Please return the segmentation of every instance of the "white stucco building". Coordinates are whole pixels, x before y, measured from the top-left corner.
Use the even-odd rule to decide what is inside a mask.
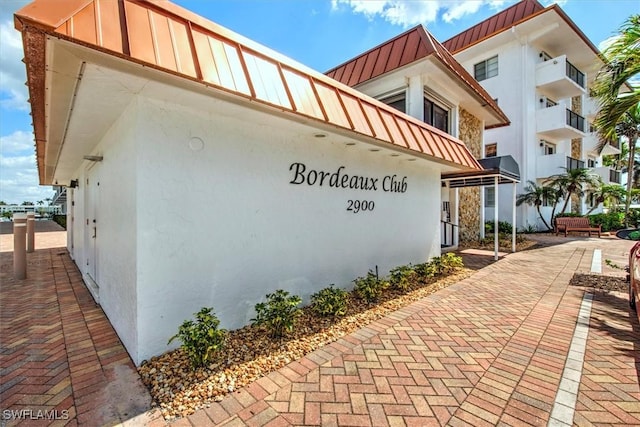
[[[565,172],[562,168],[586,167],[601,177],[604,183],[620,184],[620,172],[603,166],[601,155],[619,153],[618,147],[606,146],[602,152],[597,152],[597,138],[590,128],[590,123],[597,111],[597,105],[589,96],[588,89],[602,65],[598,50],[585,35],[556,3],[546,8],[534,0],[523,0],[442,43],[491,95],[512,121],[510,126],[491,129],[486,132],[482,157],[512,155],[520,165],[521,178],[518,193],[529,180],[541,184],[547,177]],[[517,227],[537,226],[544,230],[534,207],[523,205],[517,211]],[[493,216],[494,198],[493,190],[488,188],[483,195],[487,218]],[[574,209],[583,213],[589,209],[590,198],[585,196]],[[512,206],[499,203],[500,218],[508,218]],[[544,216],[549,219],[551,207],[547,206],[542,208]],[[500,200],[508,199],[509,192],[501,190]]]
[[[430,124],[444,133],[460,138],[476,158],[480,158],[485,137],[484,129],[509,126],[509,119],[489,94],[423,26],[419,25],[369,50],[330,70],[326,74],[415,118]],[[444,246],[457,245],[460,240],[477,240],[484,228],[483,211],[480,206],[479,185],[494,185],[496,180],[487,176],[471,181],[444,174],[441,192],[441,232]],[[511,193],[505,205],[512,206],[514,187],[508,186]],[[513,178],[516,182],[519,175],[516,164]],[[512,208],[507,215],[512,219]]]
[[[184,320],[204,306],[213,306],[225,329],[244,326],[254,314],[253,306],[275,289],[286,289],[305,298],[332,283],[349,288],[353,279],[376,267],[384,274],[397,265],[422,262],[441,253],[442,176],[451,173],[485,173],[463,141],[429,125],[168,2],[143,1],[101,2],[52,2],[38,0],[16,13],[16,29],[22,31],[41,185],[67,186],[68,248],[92,294],[101,305],[136,364],[167,349],[167,340]],[[443,99],[465,109],[469,122],[506,123],[505,115],[495,104],[485,110],[486,92],[450,73]],[[442,75],[442,70],[425,68],[422,74]]]

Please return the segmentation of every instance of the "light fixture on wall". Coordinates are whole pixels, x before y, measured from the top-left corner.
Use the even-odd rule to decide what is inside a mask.
[[[86,155],[82,157],[84,158],[82,159],[94,162],[99,162],[103,161],[103,156],[95,155]]]
[[[78,188],[78,181],[77,179],[75,180],[71,180],[69,184],[69,187],[72,188]]]

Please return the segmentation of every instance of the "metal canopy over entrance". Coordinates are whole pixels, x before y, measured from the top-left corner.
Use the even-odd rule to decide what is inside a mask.
[[[506,156],[492,157],[478,160],[483,169],[482,171],[458,172],[442,174],[441,178],[443,182],[448,182],[450,188],[458,188],[484,186],[494,186],[495,190],[494,225],[494,260],[498,259],[499,242],[498,238],[499,208],[498,200],[499,198],[498,185],[511,183],[513,187],[512,226],[512,252],[516,252],[516,184],[520,182],[520,176],[519,165],[511,155]]]

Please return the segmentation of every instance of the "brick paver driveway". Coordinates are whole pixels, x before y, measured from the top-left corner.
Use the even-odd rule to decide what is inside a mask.
[[[603,261],[609,259],[624,266],[630,243],[611,239],[547,239],[546,247],[510,255],[480,270],[471,277],[393,314],[262,379],[218,403],[174,424],[199,426],[207,424],[263,426],[297,425],[392,426],[462,425],[562,425],[567,415],[578,425],[607,424],[640,425],[640,393],[636,364],[640,359],[638,327],[623,293],[597,294],[593,297],[586,351],[569,354],[585,291],[567,284],[576,271],[591,271],[594,250],[601,248]],[[151,423],[164,423],[157,416]],[[606,274],[616,274],[615,270],[607,269]],[[571,372],[583,373],[572,377]]]
[[[543,238],[542,248],[509,255],[495,263],[484,262],[476,256],[467,258],[478,270],[473,276],[390,315],[271,374],[187,418],[174,421],[173,425],[324,425],[367,426],[454,425],[611,425],[640,425],[640,392],[637,365],[640,360],[639,328],[623,293],[598,293],[567,285],[575,272],[590,272],[594,254],[624,266],[630,243],[613,239],[559,238]],[[40,249],[29,255],[29,279],[16,283],[11,276],[11,254],[5,250],[0,255],[1,276],[0,299],[0,410],[67,410],[70,417],[54,422],[59,425],[99,425],[123,422],[127,425],[165,425],[157,410],[148,410],[148,398],[126,353],[99,307],[95,305],[81,282],[80,275],[64,248]],[[606,274],[624,274],[609,268]],[[39,419],[37,425],[49,424]]]

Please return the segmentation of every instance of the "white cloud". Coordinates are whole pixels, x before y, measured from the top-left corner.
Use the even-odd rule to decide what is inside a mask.
[[[9,135],[0,136],[0,199],[8,203],[15,203],[19,204],[25,201],[35,202],[52,196],[51,187],[39,186],[39,183],[32,132],[17,131]]]
[[[476,13],[483,5],[487,5],[493,9],[500,9],[504,4],[506,0],[374,0],[332,0],[332,8],[337,11],[342,4],[351,8],[353,12],[363,14],[370,19],[380,17],[395,25],[407,27],[419,24],[428,24],[436,21],[439,12],[442,12],[442,18],[445,22],[450,23],[469,15]]]
[[[26,77],[26,72],[24,64],[22,62],[23,54],[22,41],[19,33],[13,27],[11,19],[0,22],[0,66],[0,106],[5,109],[27,111],[28,109],[28,92],[25,85]]]

